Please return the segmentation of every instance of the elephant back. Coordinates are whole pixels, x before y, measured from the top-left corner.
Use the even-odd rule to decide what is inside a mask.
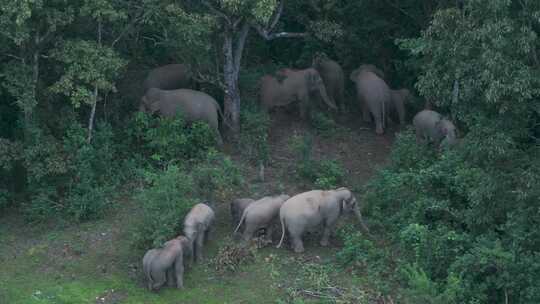
[[[169,64],[154,69],[150,71],[148,75],[143,84],[145,91],[151,88],[157,88],[165,90],[171,90],[183,88],[188,88],[191,83],[193,75],[190,65],[186,64]]]

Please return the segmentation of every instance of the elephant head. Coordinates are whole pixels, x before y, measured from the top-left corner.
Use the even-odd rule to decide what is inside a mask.
[[[384,80],[385,76],[384,72],[379,69],[374,65],[370,64],[363,64],[358,68],[356,69],[351,72],[350,77],[351,81],[356,82],[359,73],[366,71],[372,72],[380,78]]]
[[[362,228],[367,232],[369,232],[368,228],[365,224],[356,198],[348,188],[343,187],[335,190],[340,193],[340,198],[342,199],[340,207],[343,213],[353,213],[358,220]]]
[[[436,123],[436,127],[438,131],[442,136],[440,137],[444,137],[443,141],[441,142],[441,146],[452,146],[456,143],[457,139],[457,132],[454,124],[450,121],[446,119],[441,119]]]
[[[305,74],[306,82],[308,93],[312,96],[318,94],[329,107],[337,111],[337,107],[332,97],[328,96],[325,85],[319,73],[314,69],[309,69],[309,71]]]
[[[147,113],[152,114],[159,110],[159,104],[160,103],[156,102],[159,98],[160,90],[156,88],[149,88],[145,95],[141,97],[141,100],[139,110],[140,111]]]
[[[192,255],[193,251],[192,244],[191,240],[184,236],[181,235],[177,237],[176,240],[180,241],[183,250],[183,254],[185,258],[193,256]]]
[[[318,52],[314,54],[312,61],[312,67],[318,69],[323,61],[327,60],[328,58],[327,54],[323,52]]]

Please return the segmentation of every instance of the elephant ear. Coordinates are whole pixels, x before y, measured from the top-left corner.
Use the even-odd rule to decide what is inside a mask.
[[[306,81],[307,88],[309,92],[313,92],[317,90],[318,88],[318,83],[317,83],[319,76],[312,72],[308,72],[305,77]]]

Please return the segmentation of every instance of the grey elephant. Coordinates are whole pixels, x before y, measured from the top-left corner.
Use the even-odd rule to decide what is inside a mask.
[[[405,125],[406,113],[406,109],[405,105],[413,98],[413,96],[408,89],[400,89],[396,90],[390,90],[391,97],[390,102],[387,107],[387,114],[394,112],[396,113],[399,119],[399,123],[402,125]]]
[[[254,202],[255,202],[255,200],[250,198],[240,198],[238,199],[234,199],[230,204],[230,209],[233,228],[237,226],[243,213],[247,206]]]
[[[283,194],[276,196],[270,196],[264,197],[250,204],[244,211],[234,233],[238,231],[241,225],[244,224],[245,226],[243,234],[243,240],[246,242],[250,240],[255,232],[260,229],[266,229],[266,234],[267,240],[270,244],[272,241],[272,221],[277,218],[280,208],[286,200],[290,198],[290,196]]]
[[[333,109],[337,109],[333,98],[328,96],[324,83],[319,73],[313,68],[309,68],[303,70],[283,69],[277,72],[278,76],[284,78],[282,81],[276,77],[268,75],[262,77],[260,91],[260,102],[262,107],[267,111],[272,108],[278,106],[284,106],[296,101],[300,102],[300,113],[302,118],[307,118],[309,112],[316,98],[321,98],[326,105]]]
[[[189,89],[165,90],[154,88],[150,88],[142,98],[139,110],[151,114],[156,113],[163,117],[175,117],[178,113],[182,113],[183,117],[187,123],[198,121],[202,121],[208,123],[211,128],[215,131],[219,145],[223,143],[219,129],[218,116],[223,116],[219,105],[216,100],[206,93]]]
[[[182,235],[172,240],[166,242],[162,248],[148,250],[143,258],[143,271],[147,280],[147,286],[149,290],[157,290],[163,286],[166,282],[170,286],[174,286],[176,281],[176,288],[183,288],[183,284],[184,264],[186,259],[191,253],[191,241]]]
[[[390,89],[384,80],[373,71],[372,67],[366,65],[362,65],[351,73],[350,78],[355,84],[357,93],[357,97],[362,109],[363,117],[364,121],[369,122],[371,113],[375,121],[377,135],[383,134],[386,122],[386,114],[387,110],[384,108],[391,102],[391,96]]]
[[[329,243],[329,237],[340,216],[344,213],[351,212],[355,214],[363,228],[368,231],[367,226],[364,224],[356,198],[349,189],[343,187],[338,189],[325,191],[321,190],[314,190],[302,193],[292,197],[281,206],[279,213],[282,231],[281,239],[277,248],[280,248],[284,239],[286,231],[288,231],[294,252],[299,253],[304,251],[302,236],[304,232],[315,228],[322,225],[323,231],[320,246],[327,246]]]
[[[333,98],[338,108],[343,111],[344,109],[344,92],[345,78],[344,73],[342,68],[335,60],[329,59],[326,55],[322,54],[316,54],[312,61],[312,67],[316,69],[319,73],[322,78],[326,88],[328,95]]]
[[[144,92],[151,88],[157,88],[165,90],[171,90],[184,88],[188,88],[192,87],[193,81],[193,73],[190,64],[169,64],[151,70],[147,76],[143,83]]]
[[[184,233],[187,238],[189,238],[192,243],[192,256],[195,261],[201,261],[203,257],[203,248],[204,244],[209,238],[209,237],[215,217],[214,211],[206,203],[200,203],[195,205],[186,216],[184,220]]]
[[[417,142],[421,142],[423,140],[434,142],[437,147],[446,146],[451,146],[455,144],[457,140],[456,129],[454,124],[437,112],[430,110],[423,110],[417,113],[413,119],[413,124],[415,129]]]

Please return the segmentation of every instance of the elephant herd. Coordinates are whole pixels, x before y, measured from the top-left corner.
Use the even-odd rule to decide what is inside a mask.
[[[235,234],[242,228],[242,239],[245,244],[254,237],[256,232],[263,229],[267,243],[272,243],[272,236],[273,226],[279,221],[281,225],[281,237],[277,248],[281,247],[288,232],[293,252],[300,253],[304,251],[302,237],[305,232],[313,231],[318,229],[322,231],[320,246],[328,246],[331,233],[341,215],[351,213],[356,216],[364,230],[369,231],[363,221],[359,205],[354,195],[349,189],[343,187],[333,190],[313,190],[301,193],[291,197],[284,194],[263,197],[257,200],[249,198],[234,199],[230,205],[231,219]],[[166,242],[161,248],[151,249],[143,256],[143,271],[147,281],[148,290],[157,290],[165,284],[179,288],[183,288],[183,279],[184,269],[191,261],[196,262],[202,260],[204,243],[208,241],[215,218],[215,211],[206,203],[201,203],[194,206],[184,219],[184,234]]]
[[[265,75],[260,80],[259,103],[266,112],[275,107],[296,103],[299,105],[300,117],[307,119],[312,109],[319,100],[333,110],[344,111],[344,99],[345,75],[341,65],[320,52],[313,57],[312,66],[305,69],[282,68],[271,75]],[[219,130],[219,116],[223,117],[220,106],[214,98],[203,92],[191,89],[194,85],[193,74],[190,64],[169,64],[150,71],[143,84],[145,92],[141,99],[139,110],[152,114],[156,113],[164,117],[172,117],[181,112],[186,122],[202,121],[207,123],[216,133],[218,144],[223,142]],[[383,134],[391,113],[398,117],[400,126],[406,124],[406,103],[415,97],[405,88],[394,90],[389,87],[385,80],[385,74],[372,64],[364,64],[350,72],[349,79],[354,83],[356,91],[356,100],[362,111],[362,118],[364,122],[374,121],[376,134]],[[413,118],[413,125],[416,131],[417,142],[425,138],[438,144],[451,145],[456,142],[456,129],[452,122],[426,107]]]

